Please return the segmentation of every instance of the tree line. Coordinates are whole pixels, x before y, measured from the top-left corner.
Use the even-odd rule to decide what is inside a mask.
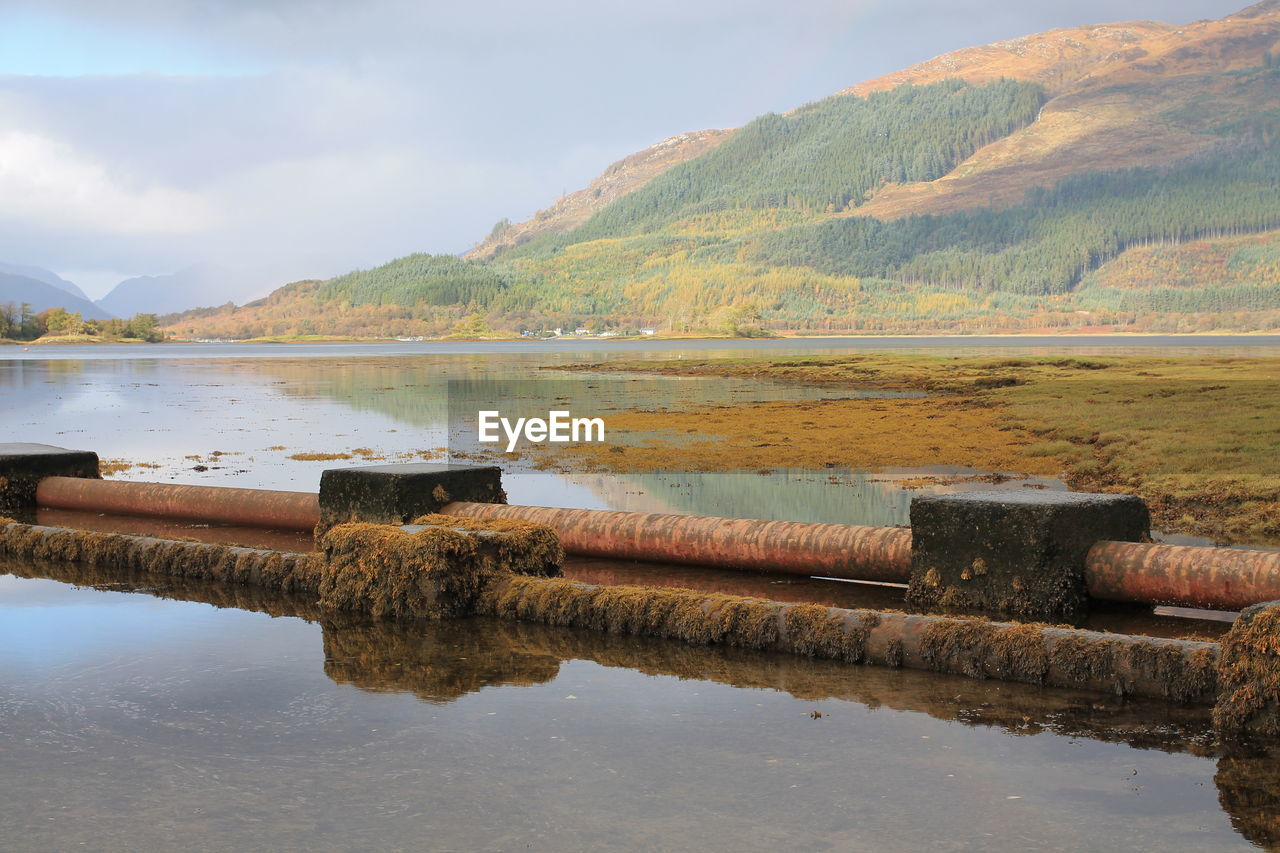
[[[62,308],[53,308],[38,312],[33,312],[30,303],[0,303],[0,340],[33,341],[47,334],[58,336],[81,335],[113,340],[128,339],[155,343],[166,339],[155,314],[141,313],[129,318],[85,319],[80,312],[69,312]]]

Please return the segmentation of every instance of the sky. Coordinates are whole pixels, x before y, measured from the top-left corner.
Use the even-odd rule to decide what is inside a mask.
[[[226,294],[211,294],[207,304],[260,295],[291,280],[328,277],[414,252],[459,253],[474,245],[502,217],[520,220],[588,182],[612,162],[681,131],[739,126],[761,113],[785,110],[948,51],[1060,27],[1138,19],[1180,23],[1223,16],[1248,5],[1247,0],[1080,0],[1046,3],[1017,0],[789,0],[474,0],[468,3],[421,0],[0,0],[0,260],[52,268],[98,299],[123,277],[168,273],[199,262],[229,270]]]

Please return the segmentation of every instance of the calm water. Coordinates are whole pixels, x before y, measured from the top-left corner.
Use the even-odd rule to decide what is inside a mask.
[[[998,338],[878,339],[770,341],[730,346],[723,341],[593,343],[586,341],[527,343],[99,346],[95,347],[0,347],[0,417],[7,440],[34,441],[97,451],[104,458],[147,460],[152,467],[121,472],[121,478],[314,491],[324,468],[360,462],[301,462],[288,458],[300,452],[338,453],[365,450],[392,462],[432,448],[457,447],[461,436],[448,428],[452,389],[454,407],[484,401],[505,383],[527,398],[538,397],[543,413],[553,399],[579,413],[604,414],[613,409],[725,403],[756,399],[807,399],[849,393],[735,379],[563,373],[542,368],[618,359],[838,353],[876,348],[945,354],[1172,354],[1280,356],[1280,337],[1152,337],[1113,339]],[[881,525],[906,524],[910,495],[897,482],[923,473],[960,475],[980,473],[941,466],[926,470],[779,472],[766,476],[733,473],[554,476],[519,461],[503,465],[511,502]],[[972,483],[923,489],[927,492],[988,487]],[[1062,487],[1051,480],[1029,480],[1013,486]]]
[[[0,847],[6,850],[187,848],[512,850],[679,849],[999,850],[1226,849],[1279,840],[1280,764],[1268,756],[1221,755],[1209,745],[1204,714],[1157,705],[1120,705],[1104,697],[504,624],[376,625],[316,612],[304,601],[159,579],[100,576],[56,566],[0,565]],[[0,426],[5,440],[50,443],[153,464],[121,478],[314,490],[322,469],[351,462],[299,462],[294,452],[365,452],[393,459],[449,443],[445,390],[530,382],[573,400],[573,407],[799,398],[816,392],[774,385],[621,375],[564,376],[539,367],[619,357],[842,351],[873,346],[940,352],[1055,353],[1064,351],[1280,355],[1280,340],[1257,338],[1216,350],[1208,340],[1144,338],[1115,342],[985,339],[769,343],[727,350],[724,343],[377,345],[0,348]],[[881,524],[903,523],[909,497],[894,480],[911,472],[609,477],[555,475],[516,466],[506,481],[511,501]]]
[[[1244,850],[1273,831],[1275,760],[1265,755],[1218,756],[1209,745],[1203,715],[1158,704],[1119,704],[1099,696],[600,635],[471,620],[435,625],[376,624],[315,613],[303,602],[233,590],[80,575],[62,568],[27,566],[0,580],[0,740],[0,832],[6,850],[92,849],[762,850]]]

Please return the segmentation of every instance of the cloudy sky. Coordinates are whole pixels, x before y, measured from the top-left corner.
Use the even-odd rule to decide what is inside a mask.
[[[504,216],[517,220],[584,184],[611,162],[674,133],[710,127],[734,127],[766,111],[781,111],[949,50],[1063,26],[1141,18],[1181,23],[1229,14],[1248,0],[1077,0],[1071,3],[1016,0],[628,0],[474,0],[469,3],[416,0],[0,0],[0,260],[45,266],[77,282],[95,299],[126,275],[165,273],[199,261],[237,269],[243,287],[260,291],[299,278],[326,277],[416,251],[463,252]]]

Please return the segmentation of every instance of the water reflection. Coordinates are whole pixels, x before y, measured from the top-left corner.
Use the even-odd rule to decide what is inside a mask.
[[[612,849],[695,846],[705,849],[778,849],[778,825],[798,847],[904,849],[931,839],[988,848],[1104,848],[1122,833],[1138,847],[1193,850],[1230,844],[1228,821],[1240,843],[1275,844],[1280,786],[1274,754],[1218,751],[1204,709],[758,653],[485,620],[395,624],[317,609],[309,600],[255,589],[47,564],[0,564],[0,572],[109,591],[65,590],[84,607],[133,599],[194,602],[287,618],[257,624],[243,639],[256,651],[243,662],[230,645],[190,669],[142,636],[126,646],[113,637],[80,669],[62,662],[42,680],[11,682],[0,689],[0,719],[17,739],[0,759],[6,777],[47,780],[64,798],[63,818],[46,826],[24,823],[13,810],[43,814],[30,789],[6,785],[6,819],[28,831],[14,849],[67,846],[73,829],[114,824],[116,813],[84,796],[109,752],[117,785],[144,795],[148,821],[128,824],[128,837],[155,840],[152,827],[212,829],[203,814],[185,818],[166,812],[168,802],[201,812],[254,801],[274,805],[246,812],[256,823],[222,822],[223,839],[298,844],[315,849],[410,845],[415,833],[449,848]],[[1043,803],[1005,812],[1000,827],[963,816],[1023,796]],[[309,683],[307,666],[334,686],[382,698],[371,705]],[[897,813],[898,797],[926,798],[930,809]],[[492,820],[467,817],[476,797],[492,806]],[[333,820],[308,818],[313,798]],[[300,641],[323,647],[323,658],[303,652]],[[691,808],[705,826],[682,823]],[[808,719],[815,706],[833,721]],[[1208,811],[1215,795],[1221,829]],[[313,622],[308,635],[288,627]]]
[[[475,436],[447,430],[450,403],[471,412],[506,393],[544,413],[551,401],[570,400],[575,410],[603,413],[623,408],[654,408],[762,399],[809,399],[833,395],[831,390],[755,381],[595,375],[566,377],[540,369],[547,360],[471,354],[436,358],[274,359],[161,360],[0,363],[0,396],[17,404],[6,413],[12,439],[95,449],[101,456],[146,462],[148,466],[121,471],[118,478],[306,490],[315,489],[322,471],[336,465],[419,459],[418,453],[452,445],[464,452],[476,450]],[[901,481],[923,475],[963,477],[981,472],[944,466],[872,473],[841,468],[814,472],[653,472],[623,475],[564,474],[535,470],[536,457],[503,459],[508,495],[513,502],[582,507],[882,525],[905,524],[911,495],[993,487],[977,481],[904,490]],[[1013,481],[1014,486],[1061,488],[1056,480],[1038,478]],[[298,453],[339,454],[337,459],[297,460]]]
[[[716,405],[741,400],[795,400],[833,396],[833,390],[742,379],[609,374],[569,375],[544,368],[609,357],[751,354],[758,349],[715,342],[595,349],[530,344],[421,346],[329,345],[315,348],[315,357],[297,357],[297,347],[110,348],[117,358],[0,360],[0,390],[8,439],[93,449],[103,456],[148,463],[119,473],[119,478],[314,491],[324,469],[340,465],[414,460],[451,444],[464,452],[476,450],[474,436],[448,428],[450,403],[469,412],[505,393],[544,412],[553,401],[571,401],[573,410],[603,413],[617,409]],[[1063,488],[1062,482],[1046,477],[991,483],[972,479],[987,472],[943,466],[870,472],[837,467],[821,471],[717,472],[650,472],[604,476],[537,470],[537,457],[502,459],[509,498],[517,503],[889,526],[907,524],[911,496],[987,488]],[[865,343],[805,341],[766,352],[842,352]],[[1032,342],[1020,341],[998,349],[1006,354],[1039,352]],[[910,351],[978,351],[913,341]],[[1080,349],[1074,340],[1044,349],[1059,354]],[[1241,347],[1254,355],[1272,352],[1267,346]],[[215,358],[170,357],[182,353],[219,355]],[[333,454],[333,458],[294,458],[302,454]],[[1195,348],[1173,346],[1170,351],[1189,353]],[[921,485],[918,477],[941,478]],[[1151,343],[1150,353],[1167,351]]]
[[[870,667],[727,647],[715,649],[647,638],[478,617],[437,622],[381,620],[319,607],[307,596],[286,594],[247,585],[217,584],[194,579],[109,570],[41,560],[24,562],[0,558],[0,571],[22,578],[43,578],[104,591],[130,593],[303,619],[322,626],[325,675],[372,692],[406,692],[430,702],[448,702],[492,685],[536,685],[556,678],[561,662],[579,660],[651,674],[781,691],[805,700],[842,699],[876,707],[916,711],[970,725],[991,725],[1019,735],[1046,731],[1172,751],[1212,754],[1212,739],[1206,709],[1131,698],[1111,699],[1091,693]]]
[[[1258,846],[1268,850],[1280,849],[1280,748],[1260,748],[1255,750],[1243,750],[1225,755],[1218,760],[1214,782],[1218,789],[1220,805],[1230,817],[1232,825],[1241,835]]]

